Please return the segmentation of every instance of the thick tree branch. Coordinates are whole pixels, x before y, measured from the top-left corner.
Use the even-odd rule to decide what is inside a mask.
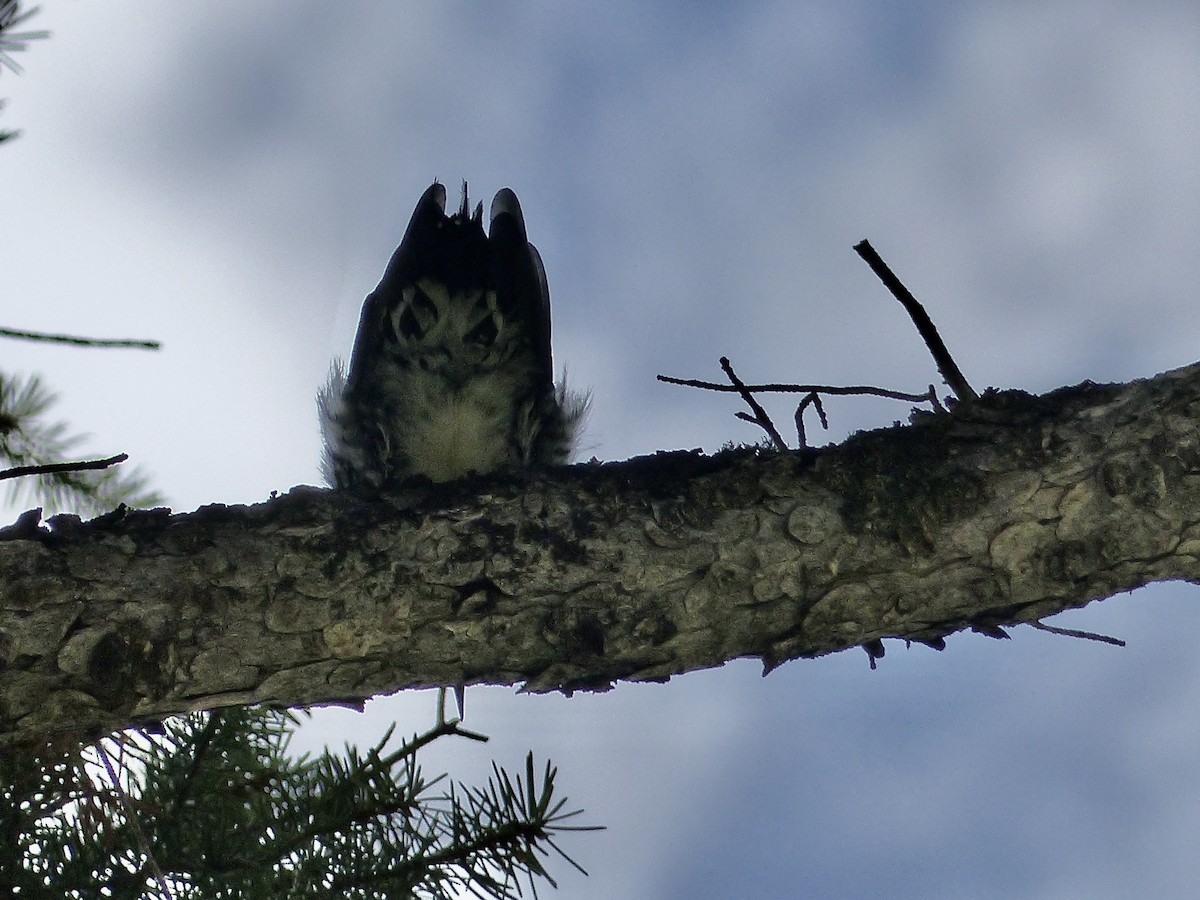
[[[766,666],[898,636],[935,645],[956,630],[1028,622],[1157,580],[1200,578],[1200,365],[1126,385],[1083,385],[1036,398],[1019,392],[990,393],[947,414],[918,413],[912,425],[859,434],[837,447],[786,453],[662,454],[618,464],[574,467],[536,477],[418,488],[370,502],[307,487],[251,508],[210,506],[182,516],[154,510],[85,522],[57,516],[46,529],[27,517],[0,542],[0,728],[5,740],[36,740],[65,729],[107,729],[179,711],[255,701],[285,704],[351,703],[401,688],[466,682],[523,683],[531,690],[603,689],[616,680],[657,680],[738,657],[760,657]]]

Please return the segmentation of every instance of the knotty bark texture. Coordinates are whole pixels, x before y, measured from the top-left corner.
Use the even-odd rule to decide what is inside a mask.
[[[59,516],[44,525],[28,514],[0,535],[0,747],[70,730],[92,734],[173,713],[250,702],[295,705],[360,702],[380,692],[457,682],[522,683],[530,690],[604,689],[619,680],[657,680],[738,657],[760,657],[766,667],[897,636],[938,646],[953,631],[1028,622],[1157,580],[1200,578],[1200,365],[1126,385],[1081,385],[1038,397],[1016,392],[991,393],[948,414],[919,414],[907,425],[860,434],[835,447],[789,453],[667,453],[617,464],[577,466],[528,478],[421,487],[370,501],[307,487],[249,508],[213,506],[180,515],[148,510],[87,521]]]

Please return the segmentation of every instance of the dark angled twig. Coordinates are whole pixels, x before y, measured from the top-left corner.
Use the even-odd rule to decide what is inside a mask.
[[[814,391],[806,396],[797,407],[794,417],[798,438],[799,448],[807,447],[806,435],[803,422],[803,412],[810,405],[814,407],[818,414],[819,419],[823,429],[828,430],[828,420],[818,393]]]
[[[67,335],[43,333],[5,328],[0,328],[0,336],[27,340],[67,344],[77,346],[103,348],[127,348],[157,350],[161,348],[161,342],[150,340],[126,339],[100,339],[86,338]]]
[[[30,475],[52,474],[66,472],[104,469],[127,460],[129,454],[122,453],[111,457],[99,460],[20,466],[0,471],[0,480],[8,479]]]
[[[716,391],[740,393],[744,390],[753,393],[767,392],[774,393],[818,393],[834,395],[874,395],[899,400],[914,402],[928,402],[930,398],[929,393],[909,393],[871,386],[845,386],[775,383],[737,386],[694,379],[684,379],[659,374],[656,379],[665,383]]]
[[[1091,632],[1064,628],[1048,625],[1038,621],[1026,623],[1033,628],[1055,634],[1100,642],[1122,647],[1126,646],[1126,642],[1120,639]]]
[[[753,418],[743,413],[739,413],[738,417],[757,424],[765,430],[778,450],[785,451],[789,449],[766,412],[763,408],[754,398],[751,392],[734,372],[728,357],[721,357],[719,363],[733,386],[755,414]]]
[[[901,304],[905,307],[934,358],[936,366],[947,384],[960,400],[972,400],[978,397],[958,368],[928,315],[922,306],[881,258],[866,239],[854,245],[854,249]]]

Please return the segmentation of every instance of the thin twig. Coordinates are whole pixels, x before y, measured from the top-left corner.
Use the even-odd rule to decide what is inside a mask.
[[[104,469],[127,460],[128,454],[122,453],[105,459],[75,462],[20,466],[0,471],[0,480],[8,479],[30,475],[51,474],[66,472]]]
[[[132,339],[97,339],[4,328],[0,328],[0,337],[7,337],[34,341],[66,344],[77,346],[96,348],[126,348],[156,350],[161,349],[160,341]]]
[[[718,362],[734,387],[754,413],[753,421],[765,430],[778,450],[785,451],[789,449],[766,412],[763,408],[754,398],[750,391],[733,370],[728,357],[721,357]],[[742,418],[747,418],[743,413]]]
[[[962,401],[977,399],[978,395],[970,386],[952,358],[926,311],[877,253],[867,240],[862,240],[853,247],[893,295],[906,309],[934,358],[937,367],[946,383]]]
[[[158,883],[160,889],[169,900],[174,900],[174,894],[155,858],[148,840],[141,826],[138,815],[118,777],[110,758],[101,740],[94,745],[102,760],[107,773],[124,809],[125,815],[141,851],[145,858],[145,862]]]
[[[1122,647],[1126,647],[1126,642],[1120,639],[1091,632],[1064,628],[1048,625],[1038,621],[1026,623],[1033,628],[1055,634],[1100,642]]]
[[[709,390],[740,393],[744,390],[754,393],[766,392],[777,393],[818,393],[834,395],[872,395],[912,402],[928,402],[930,393],[909,393],[871,386],[845,386],[777,383],[737,386],[694,379],[684,379],[660,374],[656,377],[660,382]]]

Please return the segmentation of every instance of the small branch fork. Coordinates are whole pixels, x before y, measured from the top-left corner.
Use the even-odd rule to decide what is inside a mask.
[[[787,445],[767,413],[754,397],[755,393],[804,393],[805,397],[799,403],[794,416],[799,446],[808,447],[802,414],[810,406],[816,411],[823,428],[828,430],[828,421],[819,394],[842,395],[873,395],[909,402],[929,402],[935,412],[945,412],[932,384],[924,395],[870,386],[844,386],[781,384],[746,385],[735,372],[727,356],[721,357],[719,362],[730,383],[724,384],[658,375],[657,381],[715,391],[737,392],[750,408],[752,413],[740,412],[734,414],[740,419],[759,425],[767,434],[777,450],[788,450]],[[957,366],[925,310],[867,241],[863,240],[854,246],[855,251],[864,259],[884,284],[906,309],[929,350],[942,377],[960,401],[970,401],[979,397]]]

